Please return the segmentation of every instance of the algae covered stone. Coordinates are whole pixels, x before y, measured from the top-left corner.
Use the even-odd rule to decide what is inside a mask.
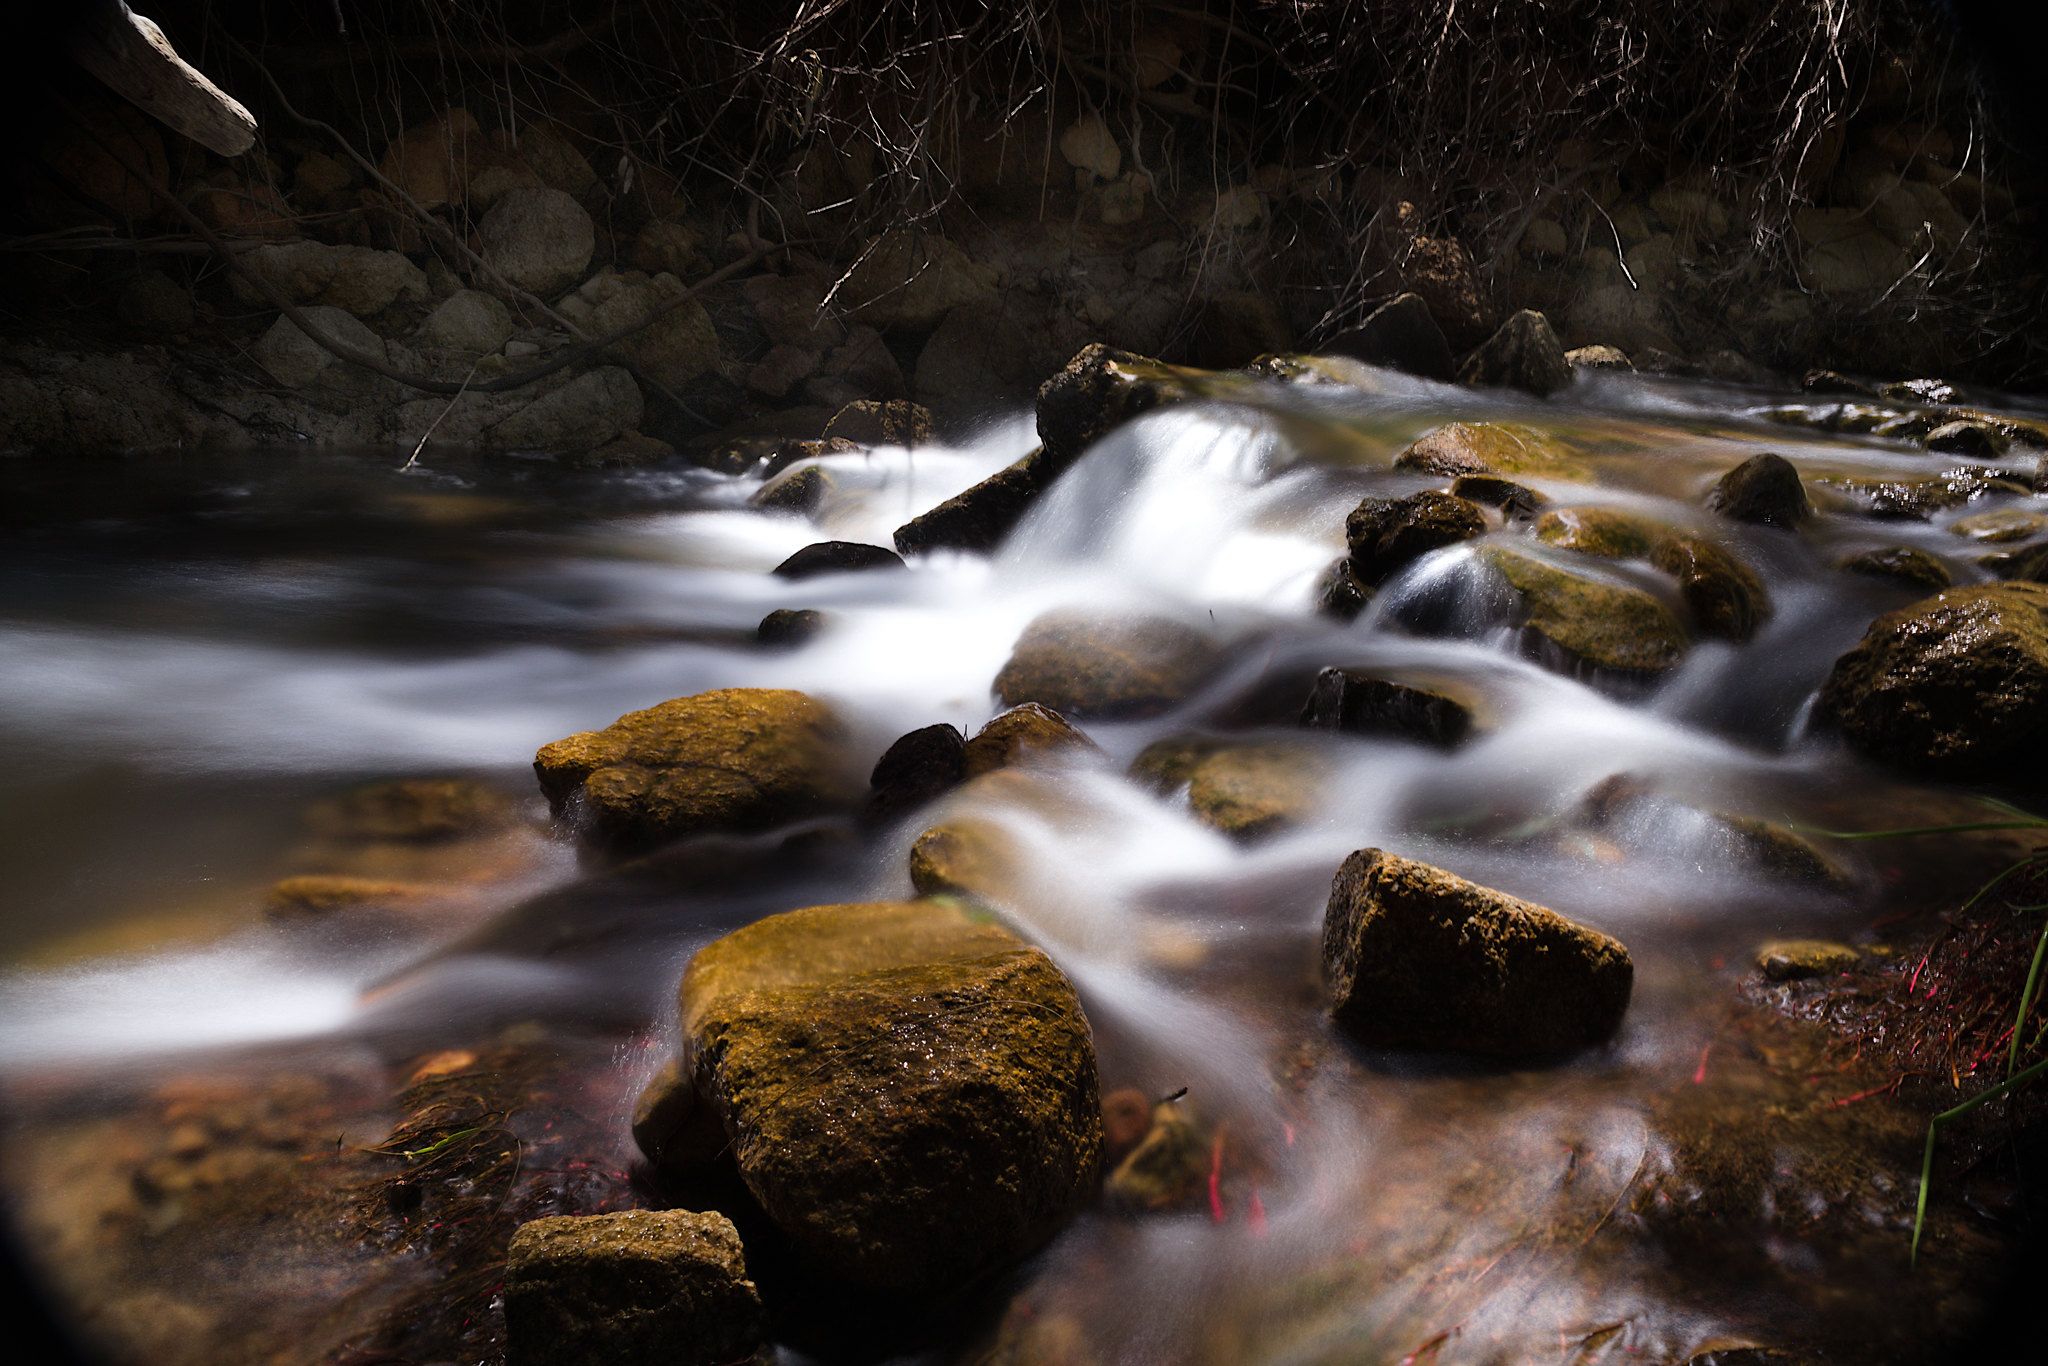
[[[1503,579],[1516,597],[1515,617],[1540,654],[1555,650],[1571,662],[1623,676],[1654,677],[1677,667],[1688,645],[1682,625],[1664,604],[1640,589],[1569,573],[1524,555],[1493,546],[1479,550],[1480,560]]]
[[[718,1117],[739,1175],[764,1212],[809,1263],[849,1284],[885,1292],[926,1295],[955,1289],[1000,1269],[1044,1243],[1093,1196],[1100,1165],[1101,1105],[1092,1037],[1073,987],[1045,954],[950,904],[923,901],[813,907],[766,918],[708,944],[691,962],[679,989],[684,1052],[699,1097]]]
[[[1876,619],[1858,644],[1838,659],[1820,693],[1817,713],[1837,726],[1853,747],[1868,756],[1926,776],[1957,780],[2000,779],[2042,786],[2042,763],[2048,759],[2048,585],[2016,582],[1951,589]]]
[[[1043,614],[1027,626],[994,683],[995,694],[1008,706],[1036,702],[1069,716],[1087,718],[1130,718],[1158,715],[1187,698],[1220,669],[1224,660],[1221,646],[1206,633],[1168,618],[1141,616],[1099,616],[1070,610]]]
[[[755,1285],[748,1279],[740,1238],[728,1218],[709,1212],[635,1210],[592,1215],[547,1217],[522,1224],[511,1237],[505,1273],[506,1359],[510,1366],[708,1366],[748,1358],[764,1340],[767,1322]]]
[[[761,830],[835,808],[850,797],[838,721],[825,706],[799,691],[767,689],[724,689],[675,699],[624,716],[603,730],[580,733],[542,747],[534,762],[540,785],[559,815],[577,807],[596,843],[622,848],[644,848],[668,839],[706,832]]]
[[[1334,1020],[1355,1037],[1371,1046],[1441,1050],[1507,1057],[1539,1056],[1592,1046],[1610,1037],[1618,1027],[1632,992],[1633,968],[1628,952],[1618,941],[1545,908],[1478,885],[1432,866],[1376,849],[1350,854],[1335,876],[1323,924],[1322,965]]]
[[[1327,763],[1311,746],[1283,741],[1224,741],[1193,737],[1174,737],[1150,744],[1132,763],[1131,775],[1163,791],[1176,791],[1185,785],[1191,810],[1204,824],[1239,839],[1257,838],[1293,824],[1310,814],[1327,774]]]
[[[1422,435],[1395,457],[1394,466],[1448,477],[1472,475],[1510,475],[1575,477],[1584,473],[1582,463],[1564,443],[1534,428],[1515,423],[1476,423],[1452,422]]]

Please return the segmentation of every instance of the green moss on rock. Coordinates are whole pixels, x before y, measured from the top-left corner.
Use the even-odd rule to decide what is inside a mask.
[[[1153,617],[1102,617],[1074,611],[1057,611],[1040,616],[1027,626],[993,685],[998,698],[1011,707],[1034,701],[1073,718],[1128,718],[1158,715],[1192,694],[1223,665],[1222,647],[1204,632],[1169,619]]]
[[[1642,590],[1575,575],[1504,548],[1490,546],[1479,549],[1480,560],[1500,575],[1518,596],[1517,617],[1526,634],[1540,646],[1550,647],[1579,664],[1623,676],[1646,677],[1660,675],[1678,666],[1689,643],[1682,627],[1666,605]]]
[[[1424,434],[1395,457],[1394,466],[1443,476],[1492,475],[1581,478],[1588,474],[1583,462],[1570,448],[1552,436],[1522,424],[1451,422]]]

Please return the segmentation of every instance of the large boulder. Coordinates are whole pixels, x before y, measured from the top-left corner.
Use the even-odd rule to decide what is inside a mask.
[[[1681,624],[1665,605],[1641,589],[1563,571],[1524,555],[1498,547],[1481,548],[1479,560],[1503,579],[1513,595],[1513,615],[1539,660],[1554,653],[1563,657],[1563,662],[1621,676],[1643,678],[1659,676],[1678,666],[1689,643]]]
[[[1749,640],[1771,613],[1771,602],[1759,576],[1745,563],[1713,540],[1649,519],[1603,507],[1577,507],[1549,511],[1537,520],[1534,534],[1548,544],[1601,558],[1648,560],[1655,568],[1672,576],[1681,596],[1703,633],[1740,642]]]
[[[943,1294],[999,1270],[1044,1243],[1093,1196],[1100,1163],[1101,1113],[1093,1039],[1073,987],[1045,954],[950,904],[921,901],[815,907],[769,917],[711,942],[693,958],[679,989],[684,1055],[698,1098],[717,1118],[730,1159],[764,1213],[812,1265],[857,1286],[904,1295]]]
[[[624,716],[603,730],[580,733],[541,747],[534,764],[541,787],[558,814],[578,810],[593,841],[616,848],[643,848],[674,838],[706,832],[760,830],[843,805],[851,793],[839,746],[841,731],[836,718],[822,705],[799,691],[735,688],[677,698]]]
[[[1435,550],[1479,537],[1487,531],[1487,521],[1479,506],[1461,497],[1437,491],[1426,491],[1399,498],[1365,497],[1347,516],[1345,525],[1351,570],[1364,585],[1379,586],[1412,562]]]
[[[500,197],[477,226],[485,262],[515,286],[545,297],[560,292],[580,279],[589,264],[595,245],[595,228],[589,214],[567,193],[549,187],[511,189]]]
[[[1144,412],[1188,396],[1184,373],[1151,359],[1096,343],[1087,346],[1039,389],[1036,405],[1036,424],[1046,460],[1057,472],[1065,469],[1102,435]]]
[[[604,1214],[546,1217],[520,1225],[510,1240],[504,1279],[507,1366],[710,1366],[750,1358],[766,1337],[766,1316],[754,1284],[748,1279],[739,1236],[728,1218],[712,1212],[631,1210]]]
[[[907,400],[879,400],[863,399],[844,405],[826,425],[823,435],[825,440],[839,439],[869,447],[883,445],[911,446],[928,443],[932,435],[932,416],[926,408]]]
[[[1856,749],[1872,757],[1916,773],[1952,780],[2006,779],[2042,787],[2043,760],[2048,760],[2048,585],[2014,582],[1952,589],[1876,619],[1856,646],[1837,660],[1819,695],[1819,715],[1836,725]]]
[[[1576,478],[1585,474],[1583,464],[1570,449],[1552,436],[1521,424],[1452,422],[1425,433],[1396,456],[1394,466],[1442,476],[1497,475]]]
[[[250,349],[252,358],[280,385],[297,390],[313,386],[363,388],[374,382],[370,373],[342,360],[307,334],[291,317],[280,315]],[[325,337],[382,359],[388,358],[385,341],[352,314],[338,307],[314,304],[298,310],[308,323]]]
[[[659,384],[683,385],[721,367],[722,355],[717,331],[701,301],[686,296],[686,288],[674,275],[605,270],[592,278],[561,302],[561,312],[593,337],[609,336],[637,326],[641,329],[616,344],[611,353],[633,364]]]
[[[993,684],[996,695],[1009,707],[1034,701],[1069,716],[1087,718],[1130,718],[1158,715],[1187,698],[1219,670],[1224,660],[1221,646],[1204,632],[1170,619],[1154,617],[1100,617],[1074,611],[1054,611],[1041,616],[1027,626]]]
[[[1471,386],[1520,389],[1543,398],[1570,385],[1573,373],[1557,335],[1542,313],[1524,309],[1513,314],[1492,336],[1467,359],[1459,373],[1459,382]]]
[[[496,352],[514,334],[515,325],[509,310],[500,300],[479,291],[461,289],[438,305],[422,323],[418,339],[427,346],[447,351],[476,355]]]
[[[1050,485],[1062,468],[1039,448],[966,490],[910,520],[893,533],[893,543],[900,554],[913,555],[940,549],[955,549],[987,553],[996,549],[1021,519],[1041,492]]]
[[[1322,965],[1333,1017],[1348,1032],[1370,1046],[1455,1051],[1503,1057],[1541,1056],[1592,1046],[1610,1037],[1618,1027],[1632,993],[1633,965],[1624,945],[1551,910],[1463,880],[1440,869],[1374,848],[1350,854],[1335,876],[1323,924]]]
[[[1727,471],[1708,495],[1708,506],[1734,520],[1790,528],[1810,518],[1813,513],[1796,468],[1785,457],[1764,452]]]
[[[312,240],[256,246],[235,257],[241,267],[294,305],[318,304],[340,309],[358,317],[371,317],[398,303],[422,303],[430,294],[425,273],[400,253],[359,246],[332,245]],[[269,301],[241,272],[231,272],[230,280],[237,299],[250,305]]]

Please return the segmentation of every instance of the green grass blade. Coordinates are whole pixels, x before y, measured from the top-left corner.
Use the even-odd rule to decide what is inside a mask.
[[[2021,1041],[2021,1032],[2036,996],[2044,959],[2048,954],[2048,923],[2044,923],[2027,975],[2012,1033],[2008,1059],[2008,1075],[2016,1068]],[[2043,909],[2040,907],[2022,907],[2022,911]]]
[[[1944,1125],[2019,1087],[2036,1077],[2048,1072],[2048,1059],[2044,1059],[1948,1110],[1935,1115],[1929,1122],[1909,1258],[1909,1262],[1917,1264],[1917,1250],[1922,1234],[1931,1178],[1931,1169],[1938,1131]]]

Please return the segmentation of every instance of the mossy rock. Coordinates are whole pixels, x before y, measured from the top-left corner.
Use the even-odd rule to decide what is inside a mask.
[[[1131,718],[1158,715],[1190,696],[1222,667],[1225,658],[1220,644],[1203,632],[1170,619],[1154,617],[1104,617],[1076,611],[1054,611],[1029,623],[994,682],[995,695],[1009,707],[1034,701],[1072,718]]]
[[[1859,752],[1915,773],[1952,780],[2003,779],[2041,788],[2044,761],[2048,761],[2048,585],[2014,582],[1951,589],[1876,619],[1858,644],[1838,659],[1819,695],[1818,715],[1834,723]]]
[[[1935,475],[1898,479],[1830,475],[1816,482],[1841,493],[1873,518],[1893,520],[1929,520],[1935,513],[1961,507],[1977,499],[1998,494],[2022,497],[2030,491],[2022,484],[1974,469],[1955,469]]]
[[[1672,576],[1683,600],[1703,633],[1738,642],[1748,641],[1771,613],[1771,603],[1761,580],[1752,569],[1720,545],[1702,536],[1681,533],[1665,536],[1654,546],[1649,560],[1655,568]]]
[[[1527,476],[1584,479],[1590,473],[1579,456],[1560,440],[1525,424],[1451,422],[1424,434],[1395,457],[1394,466],[1449,477],[1473,475]]]
[[[1043,760],[1056,755],[1073,756],[1100,752],[1095,743],[1056,711],[1033,701],[1009,708],[986,723],[964,746],[965,776],[970,779],[995,770]]]
[[[1204,372],[1185,370],[1095,342],[1082,350],[1057,374],[1043,383],[1036,398],[1036,423],[1045,461],[1056,473],[1068,467],[1098,439],[1124,422],[1154,409],[1195,396],[1203,389]]]
[[[283,879],[273,885],[266,896],[266,914],[276,919],[325,916],[340,910],[361,907],[388,907],[417,900],[429,894],[429,889],[416,884],[342,875],[301,875]]]
[[[1757,967],[1769,981],[1785,981],[1835,974],[1851,970],[1861,962],[1861,955],[1853,947],[1830,941],[1801,939],[1770,942],[1761,948],[1756,957]]]
[[[1952,573],[1940,560],[1924,551],[1912,547],[1896,546],[1869,550],[1843,559],[1837,566],[1842,571],[1868,577],[1890,580],[1905,586],[1927,591],[1937,591],[1952,586]]]
[[[307,811],[306,823],[317,836],[339,840],[435,843],[498,833],[518,823],[521,817],[516,801],[494,787],[468,779],[409,779],[367,785],[315,804]]]
[[[1011,839],[999,825],[983,820],[963,817],[926,830],[915,841],[909,855],[909,871],[913,888],[923,896],[963,896],[974,900],[995,902],[1004,900],[1019,870],[1019,858]]]
[[[761,1300],[747,1273],[739,1236],[725,1215],[680,1210],[635,1210],[601,1214],[541,1218],[522,1225],[512,1234],[504,1275],[507,1366],[708,1366],[747,1359],[764,1342],[767,1324]]]
[[[1554,510],[1542,515],[1535,524],[1535,534],[1539,540],[1558,548],[1608,559],[1647,559],[1655,543],[1666,534],[1667,529],[1646,519],[1602,507],[1579,507]]]
[[[864,446],[886,445],[911,446],[927,443],[932,439],[932,415],[922,405],[906,400],[875,400],[863,399],[846,404],[833,416],[824,429],[823,438],[828,441],[838,439]]]
[[[1985,544],[2009,544],[2028,540],[2048,531],[2048,516],[2018,508],[2007,508],[1976,514],[1958,519],[1949,525],[1948,530],[1952,534]]]
[[[1409,564],[1438,549],[1484,536],[1488,522],[1478,505],[1445,492],[1427,491],[1399,498],[1365,497],[1347,516],[1345,524],[1350,566],[1357,578],[1366,585],[1380,586]]]
[[[580,733],[542,747],[534,762],[539,784],[559,815],[578,810],[594,843],[634,850],[696,833],[763,830],[847,804],[853,790],[841,751],[842,729],[829,709],[799,691],[763,689],[725,689],[675,699],[625,715],[604,730]]]
[[[1517,621],[1542,655],[1552,649],[1579,665],[1627,677],[1656,677],[1669,671],[1679,664],[1689,643],[1681,624],[1665,605],[1642,590],[1581,577],[1501,547],[1484,547],[1478,552],[1481,562],[1501,576],[1517,595]]]
[[[1093,1196],[1099,1172],[1102,1116],[1092,1036],[1072,985],[1043,953],[952,905],[922,901],[812,907],[766,918],[705,945],[691,962],[680,987],[682,1036],[699,1097],[718,1115],[739,1175],[764,1212],[809,1263],[851,1285],[903,1295],[944,1294],[996,1272],[1045,1243]]]
[[[1176,737],[1155,742],[1140,753],[1131,766],[1132,776],[1166,793],[1186,788],[1192,814],[1210,827],[1238,839],[1254,839],[1278,831],[1310,815],[1327,772],[1327,761],[1311,746],[1283,741],[1233,742],[1196,737]]]
[[[1362,1042],[1375,1047],[1440,1050],[1504,1057],[1542,1056],[1588,1047],[1614,1035],[1632,994],[1633,967],[1628,952],[1619,942],[1551,910],[1466,881],[1435,867],[1373,848],[1350,854],[1336,874],[1325,915],[1322,943],[1323,973],[1335,1022]]]

